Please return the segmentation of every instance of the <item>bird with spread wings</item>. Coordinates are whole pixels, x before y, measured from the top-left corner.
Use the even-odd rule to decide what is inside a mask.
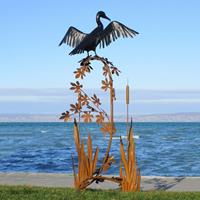
[[[59,46],[65,43],[70,46],[74,48],[69,54],[70,55],[79,54],[84,52],[86,50],[89,57],[89,51],[94,51],[96,55],[96,48],[99,44],[103,49],[106,46],[111,45],[109,44],[117,39],[117,38],[122,37],[129,37],[133,38],[135,36],[139,33],[129,28],[123,24],[119,22],[115,21],[110,22],[104,30],[104,28],[102,23],[99,18],[104,18],[110,21],[110,20],[103,11],[99,11],[96,16],[97,27],[90,33],[88,34],[84,33],[76,28],[71,26],[68,30],[63,38],[60,43]]]

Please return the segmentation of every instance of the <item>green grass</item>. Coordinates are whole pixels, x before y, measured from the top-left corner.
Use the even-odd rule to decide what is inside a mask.
[[[100,199],[105,200],[117,200],[119,199],[126,200],[130,199],[135,200],[200,200],[200,192],[174,192],[156,191],[146,192],[128,193],[122,192],[115,190],[96,190],[88,189],[81,192],[74,189],[68,188],[50,188],[40,187],[18,186],[0,186],[0,200],[72,200],[79,200],[83,199],[92,200],[96,200]]]

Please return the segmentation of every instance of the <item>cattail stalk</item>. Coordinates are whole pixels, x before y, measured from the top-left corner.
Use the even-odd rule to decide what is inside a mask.
[[[127,83],[126,88],[126,103],[128,106],[129,102],[129,85]]]
[[[127,82],[126,89],[126,104],[127,118],[127,136],[128,138],[129,130],[129,125],[128,127],[129,119],[129,86]]]

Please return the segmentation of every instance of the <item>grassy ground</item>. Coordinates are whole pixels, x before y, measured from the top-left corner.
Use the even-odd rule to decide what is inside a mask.
[[[127,193],[120,192],[115,190],[91,190],[89,189],[85,191],[79,192],[74,189],[68,188],[48,188],[40,187],[18,186],[0,186],[0,200],[70,200],[82,200],[80,199],[95,200],[101,199],[106,200],[116,200],[121,199],[126,200],[130,199],[135,200],[200,200],[200,192],[158,192],[153,191],[151,192]]]

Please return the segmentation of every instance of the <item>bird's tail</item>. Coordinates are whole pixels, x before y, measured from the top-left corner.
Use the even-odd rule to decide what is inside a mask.
[[[76,48],[72,50],[69,54],[70,55],[79,54],[84,53],[84,50],[83,50],[79,48]]]

